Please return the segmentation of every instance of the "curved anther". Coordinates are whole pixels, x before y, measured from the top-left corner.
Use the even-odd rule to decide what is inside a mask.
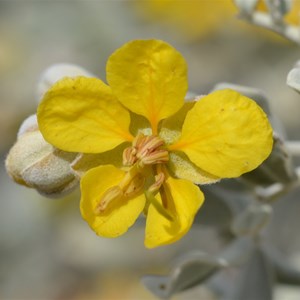
[[[109,204],[113,201],[120,199],[124,196],[123,190],[118,186],[114,186],[110,188],[103,194],[103,195],[100,201],[96,207],[95,209],[95,213],[99,215],[100,214],[105,211],[105,210]]]
[[[162,148],[164,144],[163,140],[157,136],[146,136],[141,133],[137,135],[137,136],[133,142],[132,146],[125,149],[123,153],[123,165],[128,166],[132,165],[138,161],[140,166],[147,165],[163,163],[167,163],[169,159],[169,155],[167,150]]]
[[[164,182],[165,181],[165,177],[164,173],[160,172],[162,173],[157,174],[155,177],[155,183],[150,186],[148,190],[150,192],[154,194],[158,192],[161,186]]]
[[[110,188],[104,193],[95,209],[95,213],[99,215],[104,212],[111,203],[118,200],[125,201],[141,192],[143,190],[145,181],[145,176],[139,172],[136,165],[126,172],[124,177],[119,184]]]

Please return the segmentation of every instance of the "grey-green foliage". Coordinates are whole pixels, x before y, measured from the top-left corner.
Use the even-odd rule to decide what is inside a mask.
[[[274,273],[272,267],[272,265],[269,261],[267,256],[259,248],[254,250],[246,265],[242,267],[241,273],[238,281],[237,288],[233,300],[251,300],[255,299],[260,300],[272,300],[272,289],[274,278]]]
[[[175,293],[183,291],[196,285],[205,280],[222,268],[227,266],[227,263],[225,259],[214,257],[206,253],[200,252],[192,252],[184,255],[175,263],[173,268],[168,276],[157,276],[153,275],[145,276],[142,280],[146,287],[159,297],[163,299],[167,299],[168,298]]]

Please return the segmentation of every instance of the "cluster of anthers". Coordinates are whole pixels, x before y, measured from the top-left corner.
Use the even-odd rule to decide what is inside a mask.
[[[169,159],[169,155],[168,151],[164,146],[164,141],[159,137],[154,135],[146,136],[142,133],[139,133],[132,142],[132,146],[126,148],[123,152],[123,165],[128,168],[125,176],[119,184],[108,189],[101,198],[98,205],[96,206],[95,213],[98,215],[105,212],[109,205],[113,200],[129,199],[143,192],[150,203],[154,204],[158,211],[168,219],[172,219],[170,213],[166,210],[168,201],[166,199],[167,193],[163,186],[166,176],[164,172],[162,164],[167,163]],[[155,198],[155,196],[159,191],[162,198],[163,208]]]

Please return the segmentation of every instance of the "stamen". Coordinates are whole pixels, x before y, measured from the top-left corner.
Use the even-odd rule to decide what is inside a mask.
[[[168,199],[170,196],[170,195],[167,190],[166,190],[164,186],[161,186],[160,193],[163,205],[163,207],[167,209],[168,207],[168,203],[169,203]]]
[[[134,196],[137,194],[143,189],[145,181],[145,177],[142,174],[138,173],[130,182],[124,191],[124,196],[129,198]]]
[[[169,157],[168,152],[169,151],[161,149],[154,152],[148,154],[141,158],[141,162],[145,165],[155,164],[164,163],[168,162],[169,161]]]
[[[144,167],[144,165],[159,164],[168,162],[169,158],[168,150],[161,148],[164,144],[163,140],[157,136],[146,136],[140,132],[133,142],[131,147],[126,148],[123,153],[123,164],[126,166],[131,166],[137,162],[140,167]]]
[[[162,185],[165,179],[165,177],[164,173],[160,172],[162,173],[157,174],[155,177],[155,183],[150,186],[148,190],[150,192],[153,194],[156,194],[158,192]]]
[[[127,147],[123,152],[123,165],[126,166],[130,166],[134,164],[137,160],[136,153],[137,153],[137,149],[134,147]]]
[[[99,203],[96,207],[94,211],[96,215],[98,215],[104,212],[107,207],[112,201],[120,199],[124,196],[123,190],[118,186],[113,186],[106,191],[102,197]]]
[[[150,137],[146,137],[143,144],[136,147],[138,147],[138,151],[137,155],[140,159],[141,158],[144,156],[145,156],[154,151],[160,147],[164,144],[163,140],[162,140],[156,136],[148,136]]]
[[[108,205],[114,201],[119,200],[125,201],[129,198],[133,197],[142,191],[144,186],[145,180],[145,176],[138,172],[138,166],[134,165],[130,170],[126,172],[126,174],[122,180],[119,184],[108,189],[103,195],[101,199],[96,207],[94,211],[96,215],[100,215],[102,213],[107,209]]]
[[[145,137],[145,135],[143,133],[139,132],[135,138],[132,144],[134,148],[135,147],[139,147],[137,146],[140,145],[142,141]]]

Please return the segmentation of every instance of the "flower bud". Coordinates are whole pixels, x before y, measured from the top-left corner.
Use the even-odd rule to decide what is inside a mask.
[[[42,98],[43,96],[52,85],[59,80],[65,77],[75,77],[80,76],[91,77],[95,77],[95,76],[86,70],[76,65],[64,63],[59,63],[61,64],[55,64],[51,66],[44,71],[40,77],[37,87],[37,101],[39,102]]]
[[[73,153],[65,152],[55,148],[45,141],[36,124],[34,124],[34,115],[25,120],[20,128],[17,141],[10,151],[5,162],[7,171],[14,181],[18,183],[35,189],[40,193],[49,197],[59,197],[72,191],[78,184],[78,180],[74,175],[70,167],[70,163],[74,160],[78,153]]]
[[[38,130],[37,117],[35,113],[24,120],[19,129],[17,135],[18,138],[22,135],[27,132],[35,131]]]

